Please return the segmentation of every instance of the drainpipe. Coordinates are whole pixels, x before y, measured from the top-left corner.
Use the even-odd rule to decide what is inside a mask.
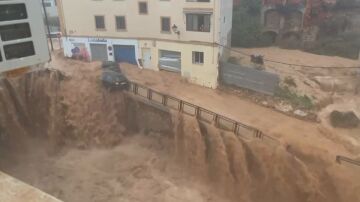
[[[212,59],[212,63],[214,64],[215,52],[215,37],[217,20],[217,16],[214,15],[217,13],[216,10],[216,5],[215,0],[213,0],[213,6],[215,13],[213,16],[214,16],[214,20],[213,33],[213,52],[212,56],[213,55]]]
[[[54,51],[53,42],[52,43],[51,33],[48,21],[48,17],[47,12],[45,7],[45,3],[44,0],[42,0],[42,4],[44,12],[45,18],[45,22],[47,27],[48,35],[50,36],[48,36],[50,40],[51,50]]]

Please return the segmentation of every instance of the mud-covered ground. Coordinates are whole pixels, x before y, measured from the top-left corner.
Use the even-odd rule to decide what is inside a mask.
[[[125,93],[110,93],[104,90],[99,82],[100,69],[96,64],[76,65],[77,68],[63,68],[65,75],[54,72],[35,73],[21,78],[1,83],[0,100],[0,126],[1,131],[0,148],[0,169],[63,200],[76,202],[129,201],[200,202],[204,201],[259,202],[360,202],[360,177],[358,169],[336,164],[331,153],[310,144],[298,145],[269,145],[260,141],[247,141],[237,138],[234,134],[221,131],[210,124],[201,123],[191,117],[173,112],[163,108],[150,106]],[[78,63],[76,60],[67,63]]]

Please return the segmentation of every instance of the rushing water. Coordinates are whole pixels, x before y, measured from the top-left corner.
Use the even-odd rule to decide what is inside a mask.
[[[106,201],[117,200],[130,201],[134,200],[145,201],[136,190],[142,190],[150,201],[225,201],[225,198],[232,201],[267,202],[355,202],[360,201],[359,173],[336,164],[327,158],[326,151],[317,151],[312,148],[299,148],[267,145],[259,141],[246,142],[237,138],[231,133],[224,132],[208,124],[199,122],[193,118],[163,109],[155,108],[121,93],[110,93],[103,90],[99,84],[95,73],[79,77],[66,78],[59,72],[44,71],[26,75],[20,78],[1,81],[0,102],[0,168],[58,197],[74,201]],[[67,189],[64,184],[73,184],[78,191]],[[206,189],[194,188],[194,184],[198,184]],[[153,186],[164,187],[154,191]],[[122,173],[123,168],[130,171]],[[127,178],[132,175],[141,177]],[[178,173],[184,173],[180,178]],[[136,165],[131,164],[136,161]]]

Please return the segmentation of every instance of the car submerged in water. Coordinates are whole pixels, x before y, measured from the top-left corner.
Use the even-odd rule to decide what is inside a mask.
[[[103,62],[102,65],[102,74],[101,79],[103,86],[107,89],[111,91],[114,90],[128,90],[129,88],[129,82],[127,78],[122,73],[119,64],[115,62]]]

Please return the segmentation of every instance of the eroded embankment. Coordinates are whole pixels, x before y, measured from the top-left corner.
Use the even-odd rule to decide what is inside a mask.
[[[200,122],[190,117],[170,111],[160,106],[150,105],[127,94],[105,92],[99,84],[97,74],[89,74],[75,75],[71,78],[66,78],[58,72],[45,71],[27,75],[22,78],[2,82],[0,96],[0,126],[1,131],[0,152],[0,168],[16,175],[58,197],[72,201],[110,201],[114,200],[133,201],[222,201],[226,198],[233,201],[266,202],[357,202],[360,198],[359,174],[330,161],[324,152],[308,148],[270,146],[258,141],[248,142],[237,139],[234,134],[221,131],[209,124]],[[213,191],[199,191],[200,194],[191,192],[191,187],[198,183]],[[38,137],[48,140],[43,145],[28,138]],[[223,199],[215,199],[212,193],[220,195]],[[44,147],[46,152],[38,152],[39,148]],[[72,148],[71,152],[64,152],[65,148]],[[39,164],[30,163],[40,158]],[[67,183],[75,186],[66,187]],[[144,193],[137,193],[140,188]],[[139,197],[146,192],[144,198]],[[28,153],[34,153],[26,158]],[[154,190],[156,186],[162,188]]]

